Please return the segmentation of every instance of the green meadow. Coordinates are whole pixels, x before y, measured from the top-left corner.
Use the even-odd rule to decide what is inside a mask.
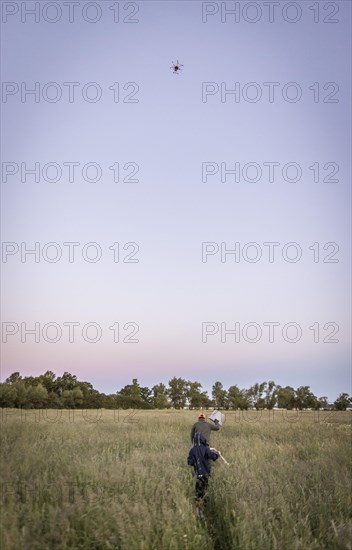
[[[213,465],[204,522],[196,517],[193,498],[194,479],[186,458],[190,447],[190,430],[198,411],[60,410],[28,410],[1,409],[1,550],[83,549],[98,550],[182,550],[267,550],[352,550],[351,477],[351,412],[293,411],[228,411],[223,429],[212,434],[211,446],[220,450],[231,466],[219,460]]]

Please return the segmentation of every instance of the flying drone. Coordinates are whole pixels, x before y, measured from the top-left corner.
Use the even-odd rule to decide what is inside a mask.
[[[171,65],[170,69],[173,69],[173,74],[178,74],[181,69],[184,65],[182,63],[181,65],[178,59],[176,65],[172,60],[172,67]]]

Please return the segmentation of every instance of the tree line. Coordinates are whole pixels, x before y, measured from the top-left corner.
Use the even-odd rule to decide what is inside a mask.
[[[241,389],[236,385],[231,385],[227,390],[219,380],[213,384],[211,399],[199,382],[174,377],[168,382],[168,386],[162,383],[157,384],[150,388],[141,386],[136,379],[113,394],[104,394],[93,388],[91,383],[78,380],[76,375],[66,372],[60,377],[56,377],[55,373],[49,370],[37,377],[22,377],[19,372],[14,372],[0,386],[0,408],[105,408],[164,409],[168,408],[185,409],[214,408],[227,410],[270,409],[276,407],[290,410],[295,409],[326,409],[345,410],[352,406],[352,398],[346,393],[341,393],[336,399],[333,404],[329,404],[326,396],[318,397],[314,395],[309,386],[300,386],[295,389],[290,386],[283,387],[272,381],[257,383],[246,389]]]

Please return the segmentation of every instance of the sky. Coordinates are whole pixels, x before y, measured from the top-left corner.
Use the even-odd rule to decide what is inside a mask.
[[[59,377],[66,370],[110,394],[135,379],[148,387],[176,376],[199,381],[208,392],[215,381],[246,388],[265,379],[292,386],[309,385],[315,394],[334,400],[340,392],[351,393],[351,309],[350,305],[351,149],[351,2],[230,2],[173,1],[107,2],[2,2],[2,140],[1,157],[2,307],[2,381],[14,371],[35,376],[52,369]],[[178,62],[184,66],[175,75],[172,66]]]

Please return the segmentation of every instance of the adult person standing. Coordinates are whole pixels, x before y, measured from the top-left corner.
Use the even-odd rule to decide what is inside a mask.
[[[191,441],[193,444],[195,433],[199,432],[204,434],[208,447],[210,444],[210,439],[211,431],[216,431],[220,430],[220,425],[217,419],[207,423],[205,413],[201,412],[198,417],[198,421],[192,426],[191,433]]]

